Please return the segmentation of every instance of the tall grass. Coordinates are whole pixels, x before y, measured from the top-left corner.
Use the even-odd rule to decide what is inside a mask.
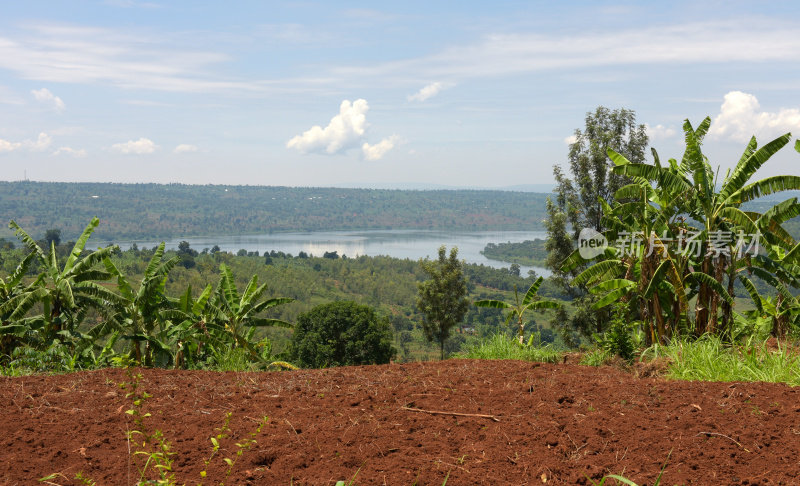
[[[490,338],[481,340],[476,344],[470,346],[464,351],[458,354],[457,357],[470,359],[504,359],[556,363],[561,360],[562,354],[549,345],[541,346],[533,346],[521,345],[518,341],[503,334],[498,333]]]
[[[765,343],[750,343],[740,346],[726,346],[718,337],[706,336],[695,341],[675,341],[666,346],[654,346],[646,350],[642,355],[643,359],[661,357],[667,357],[670,361],[669,376],[674,379],[712,381],[756,381],[785,383],[794,386],[800,385],[800,353],[783,346],[769,350]]]

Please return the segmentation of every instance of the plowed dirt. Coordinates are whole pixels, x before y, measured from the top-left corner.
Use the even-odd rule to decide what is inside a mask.
[[[450,360],[443,362],[262,373],[227,373],[192,371],[139,370],[142,388],[152,395],[142,407],[152,415],[143,422],[150,431],[160,430],[172,446],[176,479],[182,484],[328,485],[355,477],[355,484],[424,485],[491,485],[590,484],[608,474],[621,474],[640,484],[652,484],[664,466],[663,485],[800,484],[800,390],[777,384],[686,382],[640,377],[616,368],[501,361]],[[102,485],[132,485],[140,478],[135,463],[144,458],[125,437],[136,424],[126,412],[132,405],[118,384],[131,381],[125,370],[110,369],[64,375],[0,378],[0,485],[37,484],[37,479],[54,474],[50,484],[81,484],[74,478],[78,472]],[[254,446],[239,458],[226,478],[223,457],[236,458],[236,443],[245,440],[265,415],[269,418]],[[230,439],[220,440],[221,450],[211,461],[206,480],[199,475],[212,451],[210,439],[231,412]]]

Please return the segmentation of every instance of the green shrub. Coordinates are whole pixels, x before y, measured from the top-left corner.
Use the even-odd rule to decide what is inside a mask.
[[[636,353],[636,346],[633,335],[635,330],[639,324],[638,322],[628,322],[628,305],[624,303],[619,303],[614,306],[611,324],[607,332],[601,336],[595,336],[601,349],[612,355],[617,355],[627,361],[632,361]]]
[[[379,317],[371,307],[348,301],[340,301],[317,306],[310,311],[298,316],[289,350],[290,360],[303,367],[318,368],[333,366],[388,363],[397,351],[392,346],[392,332],[388,319]]]

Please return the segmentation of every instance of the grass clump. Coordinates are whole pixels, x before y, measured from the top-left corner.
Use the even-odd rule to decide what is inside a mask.
[[[731,346],[724,344],[720,338],[708,335],[694,341],[674,341],[667,346],[654,345],[642,354],[643,359],[664,357],[670,359],[669,378],[693,381],[758,381],[788,384],[792,386],[800,386],[800,353],[791,351],[780,344],[776,349],[770,349],[765,342]]]
[[[482,339],[476,344],[470,346],[463,352],[457,356],[461,358],[474,359],[504,359],[530,361],[539,362],[556,363],[560,361],[562,357],[562,353],[549,345],[539,346],[535,345],[530,342],[527,344],[521,344],[516,340],[510,338],[503,334],[499,333],[487,339]]]
[[[584,354],[581,358],[579,364],[587,366],[601,366],[607,363],[613,358],[614,354],[605,349],[601,348],[597,348]]]

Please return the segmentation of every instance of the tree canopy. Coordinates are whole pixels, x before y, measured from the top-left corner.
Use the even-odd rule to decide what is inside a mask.
[[[371,307],[350,301],[339,301],[317,306],[310,311],[299,316],[296,323],[289,354],[292,361],[303,367],[318,368],[337,366],[388,363],[397,351],[392,346],[392,331],[388,319],[379,316]]]
[[[462,321],[469,308],[470,302],[467,297],[468,292],[461,261],[457,258],[458,248],[452,248],[448,257],[446,253],[446,248],[443,244],[438,251],[438,260],[420,260],[420,264],[429,279],[419,284],[419,291],[416,305],[423,315],[423,329],[428,340],[439,342],[441,359],[444,359],[444,345],[452,329]]]

